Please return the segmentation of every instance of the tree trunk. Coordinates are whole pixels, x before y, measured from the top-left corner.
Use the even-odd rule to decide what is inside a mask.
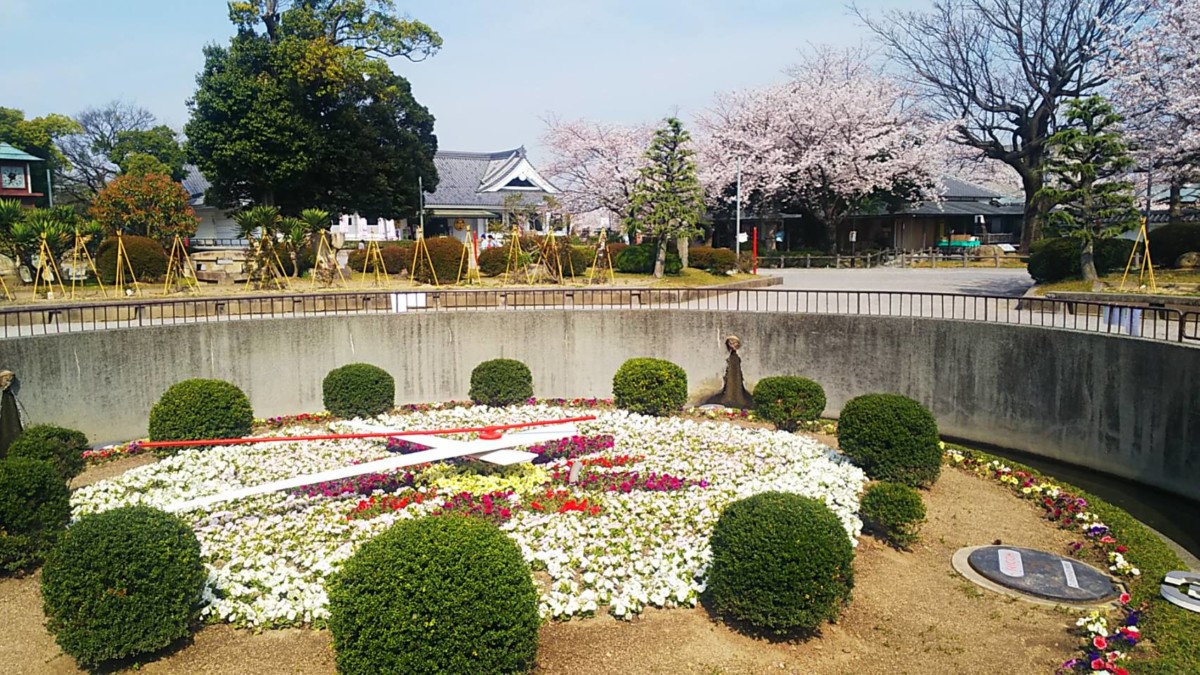
[[[686,269],[689,265],[688,250],[690,241],[690,237],[682,236],[677,238],[677,245],[678,253],[680,257],[682,265],[682,268]]]
[[[1044,209],[1040,199],[1035,196],[1043,188],[1044,182],[1040,174],[1028,174],[1022,179],[1025,199],[1023,216],[1024,220],[1022,230],[1020,245],[1023,253],[1028,254],[1032,243],[1042,238],[1042,227],[1044,219]]]
[[[1182,179],[1176,177],[1171,179],[1169,195],[1169,223],[1173,223],[1178,222],[1183,213],[1182,204],[1182,191],[1183,183]]]
[[[654,277],[661,279],[664,275],[665,262],[667,250],[667,238],[664,236],[659,238],[658,247],[654,271]]]
[[[1082,275],[1084,280],[1093,284],[1098,281],[1098,276],[1094,260],[1094,240],[1090,237],[1082,244],[1081,255],[1081,267]]]
[[[292,251],[290,255],[293,266],[292,279],[299,279],[298,252]]]

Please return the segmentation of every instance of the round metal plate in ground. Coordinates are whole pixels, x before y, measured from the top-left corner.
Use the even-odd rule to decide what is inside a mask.
[[[1160,586],[1160,593],[1169,602],[1187,610],[1200,613],[1200,574],[1181,571],[1174,571],[1167,574],[1163,582]]]
[[[1123,589],[1114,579],[1099,569],[1073,559],[1038,550],[1011,546],[982,546],[961,549],[953,556],[953,565],[958,572],[976,584],[988,589],[1039,604],[1087,609],[1114,604]]]

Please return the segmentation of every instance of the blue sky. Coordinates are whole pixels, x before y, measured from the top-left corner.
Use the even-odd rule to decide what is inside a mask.
[[[412,81],[416,97],[436,115],[440,148],[487,151],[526,145],[536,152],[544,118],[551,114],[626,122],[655,119],[678,111],[685,116],[705,106],[717,91],[763,84],[778,79],[783,68],[796,61],[798,50],[810,44],[859,44],[869,37],[840,1],[814,0],[523,0],[517,3],[476,0],[397,0],[398,8],[431,25],[446,40],[442,53],[420,64],[394,59],[392,68]],[[22,108],[29,117],[57,111],[68,115],[115,98],[138,102],[175,129],[187,122],[186,100],[194,89],[194,77],[202,65],[201,47],[210,42],[225,42],[233,32],[223,0],[0,0],[0,32],[4,35],[6,62],[0,69],[0,106]],[[869,9],[927,4],[921,0],[864,0],[859,4]]]

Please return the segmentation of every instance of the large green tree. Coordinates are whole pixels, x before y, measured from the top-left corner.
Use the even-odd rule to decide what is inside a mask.
[[[308,207],[392,218],[411,216],[419,206],[418,176],[430,192],[438,185],[432,157],[436,151],[433,116],[414,99],[408,81],[392,72],[384,59],[396,55],[418,60],[437,51],[442,41],[428,26],[397,15],[390,0],[254,0],[230,3],[230,14],[239,31],[228,45],[205,48],[206,65],[197,78],[198,89],[189,104],[193,115],[185,129],[189,154],[212,184],[208,201],[223,206],[258,204],[278,206],[283,213],[295,214]]]
[[[186,156],[175,131],[164,124],[145,130],[129,130],[118,133],[110,154],[112,161],[125,173],[130,172],[130,158],[136,155],[149,156],[155,158],[167,168],[169,176],[176,181],[182,180],[186,175],[184,168]]]
[[[76,122],[64,115],[52,114],[26,120],[23,111],[15,109],[0,107],[0,142],[7,142],[23,152],[45,159],[47,163],[39,167],[35,165],[32,175],[31,186],[34,191],[48,196],[50,189],[44,169],[48,168],[57,173],[63,168],[69,166],[67,158],[61,153],[56,145],[57,140],[77,132],[79,128]],[[48,197],[42,197],[41,203],[48,203]]]
[[[1052,233],[1077,239],[1080,243],[1081,269],[1085,280],[1096,281],[1098,276],[1094,261],[1094,243],[1096,239],[1113,237],[1137,224],[1138,218],[1131,183],[1120,179],[1134,164],[1119,128],[1122,118],[1101,96],[1069,101],[1064,128],[1052,135],[1048,141],[1049,156],[1046,166],[1047,184],[1038,194],[1051,208],[1047,223]]]
[[[633,212],[638,220],[636,229],[645,233],[657,242],[657,253],[654,275],[659,278],[663,277],[668,241],[689,236],[696,232],[696,225],[704,212],[703,190],[698,180],[690,136],[679,119],[671,117],[654,134],[631,199]]]

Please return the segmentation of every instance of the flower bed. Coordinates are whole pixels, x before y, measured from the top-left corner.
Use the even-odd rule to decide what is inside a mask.
[[[473,462],[439,463],[218,505],[182,515],[195,528],[209,572],[204,613],[207,619],[261,627],[321,624],[327,616],[324,582],[361,544],[399,520],[466,512],[493,519],[514,539],[542,582],[540,608],[545,617],[566,618],[605,611],[624,619],[648,607],[694,606],[703,589],[710,556],[707,539],[723,506],[736,499],[775,489],[820,498],[835,511],[853,542],[862,528],[855,512],[864,474],[817,442],[794,434],[680,419],[656,419],[590,406],[598,420],[580,424],[581,437],[539,447],[546,463],[499,468]],[[77,491],[72,500],[75,516],[136,503],[157,506],[271,480],[377,459],[389,455],[385,439],[278,443],[190,450]],[[400,430],[492,425],[575,416],[579,411],[540,404],[507,408],[451,406],[383,418],[380,422]],[[342,430],[339,422],[326,425],[333,431]]]

